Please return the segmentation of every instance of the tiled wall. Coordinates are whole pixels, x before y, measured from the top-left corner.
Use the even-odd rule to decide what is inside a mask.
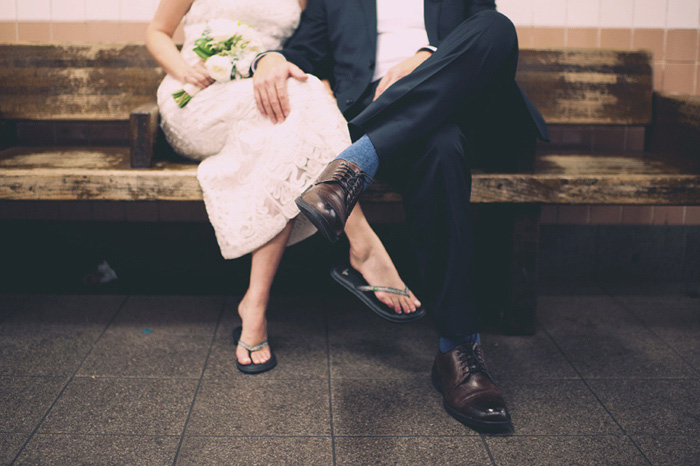
[[[509,16],[517,26],[522,47],[564,47],[641,48],[650,49],[654,54],[654,85],[657,90],[700,95],[700,0],[497,0],[498,9]],[[29,41],[143,41],[146,27],[160,0],[0,0],[0,42]],[[585,207],[566,206],[543,208],[544,223],[580,224],[700,224],[700,207],[641,207],[595,206]],[[553,128],[553,143],[566,147],[571,144],[589,146],[594,150],[641,150],[642,128],[589,128]],[[154,214],[152,219],[161,218]]]

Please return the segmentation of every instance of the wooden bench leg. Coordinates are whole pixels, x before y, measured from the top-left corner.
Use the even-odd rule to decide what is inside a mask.
[[[510,278],[507,296],[508,300],[503,310],[501,321],[501,327],[504,333],[510,335],[533,335],[535,331],[535,318],[537,303],[537,254],[539,238],[540,205],[509,205],[511,223]]]

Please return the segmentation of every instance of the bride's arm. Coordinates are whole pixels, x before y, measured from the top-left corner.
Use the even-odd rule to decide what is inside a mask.
[[[147,30],[146,43],[147,48],[153,57],[166,72],[181,82],[193,84],[201,88],[205,88],[214,82],[208,74],[202,62],[192,66],[185,62],[177,48],[172,38],[175,31],[192,4],[194,0],[161,0],[153,19],[148,26]]]

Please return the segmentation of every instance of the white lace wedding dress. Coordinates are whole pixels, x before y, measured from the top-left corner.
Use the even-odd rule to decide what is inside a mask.
[[[158,89],[158,102],[161,113],[162,127],[169,142],[177,152],[187,157],[202,161],[198,169],[198,178],[203,191],[206,208],[224,258],[229,259],[239,257],[260,247],[276,236],[292,218],[296,218],[289,245],[313,235],[316,230],[297,209],[294,200],[320,173],[328,162],[350,144],[346,123],[332,98],[317,78],[311,76],[307,82],[288,80],[291,113],[283,124],[274,125],[260,114],[254,100],[252,78],[214,84],[199,93],[183,109],[177,106],[171,94],[182,87],[182,83],[167,75]],[[195,40],[199,38],[207,20],[221,18],[243,21],[259,32],[263,47],[268,50],[278,49],[298,24],[300,13],[299,0],[195,0],[184,19],[185,42],[181,52],[187,62],[194,63],[199,59],[192,51]]]

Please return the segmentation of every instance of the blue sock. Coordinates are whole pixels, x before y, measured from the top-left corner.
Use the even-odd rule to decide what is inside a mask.
[[[359,166],[361,170],[365,172],[370,178],[374,178],[379,166],[379,159],[375,148],[367,135],[363,135],[362,137],[338,155],[336,159],[340,159],[353,162]],[[365,187],[368,186],[366,182]]]
[[[440,337],[439,344],[441,353],[445,353],[451,350],[464,343],[471,345],[475,342],[480,345],[481,344],[479,332],[469,335],[455,339],[450,338]]]

